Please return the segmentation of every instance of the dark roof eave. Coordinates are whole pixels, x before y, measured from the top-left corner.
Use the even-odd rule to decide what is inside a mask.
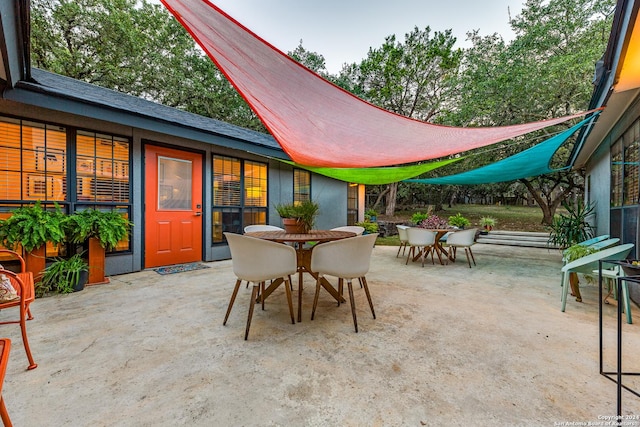
[[[279,146],[265,144],[255,141],[248,141],[236,136],[201,128],[186,125],[182,123],[122,109],[63,93],[55,89],[35,83],[22,81],[17,84],[15,89],[5,92],[4,97],[11,100],[45,108],[121,124],[133,127],[157,132],[210,144],[217,145],[261,155],[285,159],[290,159]],[[52,97],[56,99],[55,103],[51,102]],[[96,87],[98,91],[106,89]],[[255,132],[249,130],[243,129],[247,132]]]

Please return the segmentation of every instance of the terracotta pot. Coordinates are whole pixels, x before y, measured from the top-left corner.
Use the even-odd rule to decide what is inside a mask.
[[[42,273],[46,266],[46,245],[42,245],[40,248],[34,249],[30,252],[25,251],[24,255],[26,267],[26,270],[32,272],[35,283],[41,280]]]
[[[307,230],[303,227],[305,226],[295,218],[282,218],[283,225],[285,232],[293,234],[306,234]]]
[[[109,279],[105,277],[105,249],[101,246],[100,241],[96,238],[90,238],[88,242],[89,246],[88,255],[89,272],[88,285],[109,283]]]

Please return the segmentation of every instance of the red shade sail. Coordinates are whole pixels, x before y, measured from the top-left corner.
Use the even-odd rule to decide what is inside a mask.
[[[537,122],[502,127],[460,128],[435,125],[407,118],[379,108],[330,83],[298,63],[250,31],[220,9],[206,0],[160,0],[189,32],[253,109],[287,154],[297,163],[312,166],[349,168],[396,165],[437,158],[492,144],[581,116],[585,113]]]

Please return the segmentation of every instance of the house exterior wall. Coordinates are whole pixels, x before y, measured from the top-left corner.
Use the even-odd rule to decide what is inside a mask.
[[[586,167],[587,182],[590,183],[586,197],[596,204],[596,226],[598,234],[609,234],[613,237],[621,238],[621,243],[631,243],[636,244],[635,252],[629,256],[638,258],[640,254],[637,243],[640,232],[639,216],[640,200],[631,203],[627,202],[622,206],[612,206],[611,153],[611,148],[640,117],[640,97],[636,97],[620,117],[607,135],[600,143],[598,147],[590,157]]]
[[[585,172],[586,187],[585,190],[585,202],[594,206],[595,217],[591,220],[591,224],[595,229],[595,235],[610,234],[609,226],[610,216],[610,183],[611,175],[609,147],[603,145],[603,149],[598,151],[595,156],[591,158]]]
[[[230,144],[221,136],[211,136],[210,140],[224,142],[223,146],[134,127],[108,121],[99,120],[4,99],[0,99],[0,115],[92,131],[105,133],[130,138],[131,146],[131,170],[129,175],[131,207],[131,219],[135,225],[131,235],[131,252],[108,254],[106,260],[106,275],[113,275],[142,270],[144,265],[144,152],[146,144],[156,144],[178,149],[184,149],[201,153],[203,157],[203,261],[213,261],[231,258],[227,244],[214,244],[212,236],[212,158],[214,154],[228,156],[240,159],[259,162],[267,164],[268,176],[268,206],[267,223],[280,226],[281,221],[273,206],[282,203],[290,203],[293,199],[293,170],[291,166],[266,157],[226,147]],[[312,199],[320,204],[321,210],[316,224],[317,228],[329,228],[346,224],[347,212],[347,183],[335,180],[319,175],[311,174],[311,189]]]

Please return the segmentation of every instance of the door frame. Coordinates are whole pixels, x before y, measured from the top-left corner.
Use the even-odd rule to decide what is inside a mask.
[[[142,210],[141,214],[142,218],[141,237],[141,252],[140,257],[142,269],[145,269],[146,253],[146,234],[147,230],[146,217],[146,203],[147,187],[146,174],[147,166],[146,162],[147,146],[151,146],[200,155],[202,163],[201,178],[202,186],[201,190],[202,210],[201,243],[201,261],[206,261],[207,257],[207,246],[206,231],[209,229],[208,224],[209,219],[208,198],[205,190],[208,186],[206,181],[207,171],[209,167],[207,160],[207,152],[203,150],[160,142],[147,139],[141,139],[142,152],[141,161],[142,165],[141,178],[142,183],[141,192]]]

